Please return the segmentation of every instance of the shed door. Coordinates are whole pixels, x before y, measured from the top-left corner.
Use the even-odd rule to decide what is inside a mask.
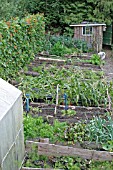
[[[111,45],[112,43],[112,33],[113,35],[112,30],[112,24],[111,26],[107,26],[106,31],[103,32],[103,44],[106,45]]]

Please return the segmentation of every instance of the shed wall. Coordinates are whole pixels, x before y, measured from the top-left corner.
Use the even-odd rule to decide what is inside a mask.
[[[74,27],[74,38],[86,41],[87,42],[89,47],[92,47],[95,51],[99,52],[97,51],[101,51],[102,47],[103,35],[103,26],[93,26],[93,35],[90,35],[86,36],[82,35],[82,26],[76,26],[78,27]]]

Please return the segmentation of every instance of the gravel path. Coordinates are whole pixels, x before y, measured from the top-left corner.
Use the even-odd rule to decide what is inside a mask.
[[[111,81],[112,79],[113,81],[113,51],[111,50],[102,50],[105,51],[106,55],[106,57],[104,61],[105,61],[105,63],[102,67],[102,68],[105,73],[107,80]]]

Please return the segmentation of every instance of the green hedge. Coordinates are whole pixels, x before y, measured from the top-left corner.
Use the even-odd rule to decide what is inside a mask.
[[[14,20],[8,21],[0,21],[0,77],[1,77],[6,80],[8,80],[15,77],[19,71],[20,70],[33,59],[35,54],[40,51],[42,50],[43,42],[43,40],[45,36],[45,24],[43,15],[39,14],[35,15],[30,15],[20,20],[17,18],[12,19]]]

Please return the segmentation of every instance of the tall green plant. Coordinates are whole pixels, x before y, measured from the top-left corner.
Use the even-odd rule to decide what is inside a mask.
[[[23,75],[22,78],[22,82],[19,86],[20,90],[24,92],[30,93],[31,98],[43,99],[47,97],[46,96],[50,95],[54,98],[53,99],[52,103],[55,100],[56,96],[56,88],[59,83],[59,104],[63,102],[62,97],[65,92],[68,96],[68,104],[80,105],[89,106],[100,106],[102,105],[107,106],[108,102],[108,98],[107,91],[108,89],[112,101],[112,95],[113,97],[112,90],[112,82],[111,84],[107,84],[107,82],[102,80],[101,81],[99,76],[96,77],[94,72],[93,72],[88,75],[88,70],[85,74],[85,71],[80,70],[76,70],[73,68],[68,69],[68,70],[64,68],[60,69],[57,68],[59,67],[50,67],[46,69],[45,67],[41,67],[41,69],[38,65],[38,70],[39,76],[37,77],[27,76]],[[87,78],[85,82],[84,79]]]

